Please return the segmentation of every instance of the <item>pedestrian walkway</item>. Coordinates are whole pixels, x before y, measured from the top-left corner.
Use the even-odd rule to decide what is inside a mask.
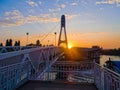
[[[18,90],[98,90],[94,84],[86,83],[76,83],[72,82],[60,81],[28,81],[27,83],[17,89]]]

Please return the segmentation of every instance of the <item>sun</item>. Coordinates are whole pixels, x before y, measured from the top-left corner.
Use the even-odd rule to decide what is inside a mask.
[[[72,48],[72,44],[68,44],[68,49],[71,49]]]

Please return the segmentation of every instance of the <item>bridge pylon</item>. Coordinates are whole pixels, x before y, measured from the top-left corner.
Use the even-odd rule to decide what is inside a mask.
[[[62,15],[61,18],[61,25],[59,37],[58,44],[58,46],[61,46],[61,44],[65,44],[65,47],[68,48],[68,44],[66,31],[66,27],[65,22],[66,24],[65,19],[65,15]],[[64,34],[64,39],[62,40],[63,37],[62,37]],[[63,34],[63,35],[62,36],[62,34]]]

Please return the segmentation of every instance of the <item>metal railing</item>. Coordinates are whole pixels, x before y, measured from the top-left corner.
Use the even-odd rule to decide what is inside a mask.
[[[96,63],[84,62],[67,62],[61,61],[63,62],[57,62],[54,64],[53,64],[51,68],[45,72],[44,73],[42,77],[41,76],[40,80],[49,81],[61,81],[76,82],[93,83],[95,84],[98,89],[99,90],[120,90],[120,74],[117,73],[105,67],[103,67]]]
[[[59,47],[37,47],[39,48],[25,49],[27,50],[15,51],[13,52],[0,54],[0,64],[3,63],[1,64],[7,63],[4,65],[0,66],[0,90],[13,90],[23,84],[27,81],[31,79],[34,80],[32,79],[36,80],[40,74],[41,76],[42,74],[42,73],[49,69],[50,67],[51,69],[52,64],[54,64],[59,58],[59,56],[63,55],[63,54],[60,49]],[[17,59],[20,62],[16,63]]]
[[[0,90],[11,90],[16,88],[25,82],[30,79],[39,80],[51,81],[58,80],[63,80],[71,82],[80,82],[95,83],[95,84],[99,90],[120,90],[120,75],[117,73],[99,65],[99,64],[91,62],[79,62],[71,61],[73,62],[63,61],[62,60],[58,61],[56,60],[62,59],[63,54],[60,47],[39,47],[39,48],[35,48],[18,51],[7,53],[0,54],[0,63],[8,63],[10,58],[11,60],[10,62],[19,60],[21,62],[17,63],[9,64],[1,66],[0,69]]]
[[[30,62],[26,61],[28,62],[24,62],[24,64],[18,63],[11,65],[10,65],[3,67],[0,68],[0,90],[12,90],[18,87],[24,83],[29,79],[29,77],[33,76],[34,72],[34,70],[31,65]]]
[[[56,57],[60,52],[61,54],[60,47],[38,47],[34,48],[28,49],[16,51],[7,53],[1,53],[0,56],[0,67],[6,66],[12,64],[21,62],[25,60],[25,58],[30,58],[28,59],[34,62],[41,63],[44,59],[44,61],[50,59],[48,60],[52,60],[55,56]]]
[[[55,80],[59,81],[63,80],[61,81],[76,82],[81,82],[94,83],[94,79],[93,75],[94,77],[93,70],[93,63],[89,62],[88,63],[82,62],[71,62],[61,61],[57,61],[56,63],[51,66],[51,68],[44,73],[40,80],[51,81],[57,81]]]
[[[99,90],[120,90],[120,74],[117,73],[105,67],[100,66],[99,64],[95,63],[94,66],[94,76],[95,84]]]
[[[4,53],[16,51],[23,50],[33,48],[39,47],[37,46],[0,46],[0,53]]]

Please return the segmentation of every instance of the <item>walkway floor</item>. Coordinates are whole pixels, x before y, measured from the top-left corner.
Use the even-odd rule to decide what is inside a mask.
[[[39,81],[30,81],[28,82],[22,86],[17,89],[18,90],[98,90],[94,84],[84,83],[79,83],[65,82],[59,82],[57,81],[53,82]]]

